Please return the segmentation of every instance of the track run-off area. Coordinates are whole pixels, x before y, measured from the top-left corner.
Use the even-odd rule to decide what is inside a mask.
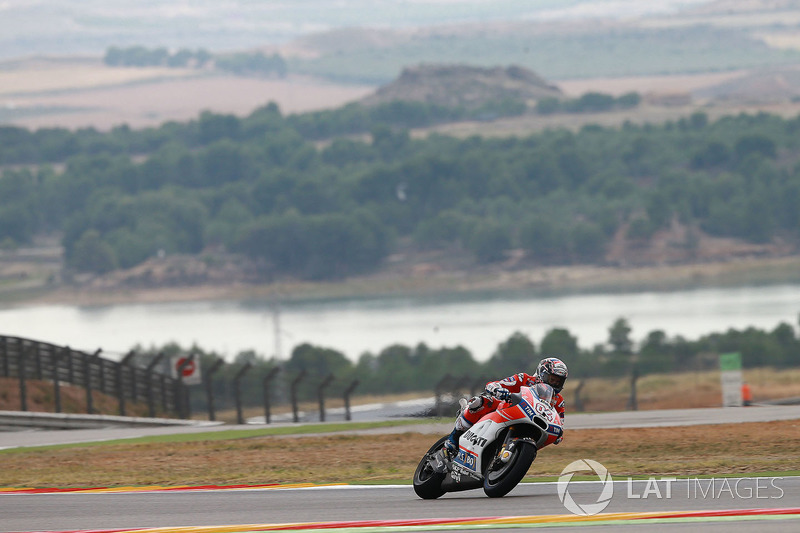
[[[714,471],[695,478],[647,478],[597,477],[595,481],[575,481],[562,476],[558,482],[523,483],[502,499],[489,499],[479,490],[448,494],[437,500],[420,500],[409,485],[316,485],[312,484],[85,488],[81,489],[0,488],[0,532],[153,532],[232,533],[256,531],[351,531],[355,532],[454,531],[556,528],[560,531],[617,530],[628,532],[664,531],[773,531],[800,532],[800,477],[775,475],[756,477],[714,477]],[[651,424],[675,426],[677,431],[687,431],[686,426],[750,418],[757,410],[759,419],[800,420],[800,406],[719,409],[718,417],[704,409],[649,414]],[[593,419],[601,427],[612,427],[615,419],[622,425],[647,426],[643,411],[633,414],[574,415],[572,426],[588,427]],[[28,432],[31,443],[38,441],[44,432]],[[74,431],[65,431],[62,438],[74,442]],[[12,446],[25,445],[19,431]],[[90,440],[103,440],[101,432],[92,431]],[[60,432],[47,432],[49,441],[58,440]],[[387,461],[391,461],[392,449],[386,449]],[[747,453],[747,443],[742,441],[742,453]],[[442,432],[435,424],[429,431]]]

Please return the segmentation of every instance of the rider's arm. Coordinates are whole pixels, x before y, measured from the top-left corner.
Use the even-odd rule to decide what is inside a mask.
[[[487,383],[486,387],[486,391],[493,395],[500,389],[504,389],[515,393],[520,391],[520,387],[524,384],[526,375],[523,373],[518,373],[500,380]]]
[[[561,394],[557,394],[553,399],[552,405],[561,419],[562,423],[562,433],[560,437],[553,444],[558,444],[563,441],[563,427],[565,415],[565,402]]]
[[[562,420],[565,416],[565,402],[561,394],[557,394],[553,399],[552,405]]]

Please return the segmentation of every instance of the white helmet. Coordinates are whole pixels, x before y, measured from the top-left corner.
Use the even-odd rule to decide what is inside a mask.
[[[556,393],[560,393],[565,383],[568,376],[568,370],[566,364],[559,359],[550,357],[541,360],[535,373],[541,382],[551,385]]]

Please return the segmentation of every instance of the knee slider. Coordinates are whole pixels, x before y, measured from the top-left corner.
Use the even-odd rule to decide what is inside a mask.
[[[459,432],[459,435],[471,427],[472,423],[464,418],[463,416],[459,416],[456,420],[454,426],[455,431]]]

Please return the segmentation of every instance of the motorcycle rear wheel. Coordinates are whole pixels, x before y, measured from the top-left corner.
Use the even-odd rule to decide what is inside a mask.
[[[436,499],[446,493],[441,487],[442,482],[447,474],[434,472],[430,464],[429,456],[442,448],[448,437],[446,436],[438,440],[428,451],[423,457],[418,466],[414,474],[413,483],[415,493],[422,499]]]
[[[513,448],[511,457],[506,463],[502,463],[498,460],[492,460],[484,475],[484,493],[490,497],[502,497],[509,493],[525,476],[536,456],[537,450],[535,446],[529,442],[519,441]]]

